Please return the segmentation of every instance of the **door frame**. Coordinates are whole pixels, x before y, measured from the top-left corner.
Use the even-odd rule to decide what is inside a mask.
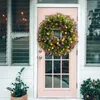
[[[32,25],[34,28],[33,32],[36,33],[32,36],[34,36],[33,39],[34,44],[33,48],[35,48],[33,54],[34,54],[34,58],[33,56],[34,59],[30,59],[35,61],[32,62],[34,63],[33,66],[34,64],[33,68],[34,66],[33,71],[33,76],[34,80],[33,78],[34,85],[33,89],[34,87],[34,98],[38,98],[38,94],[37,96],[38,92],[38,85],[37,84],[38,80],[37,76],[38,78],[38,73],[37,66],[38,68],[37,62],[38,64],[37,59],[38,61],[37,56],[38,56],[37,53],[38,55],[37,48],[37,27],[38,29],[37,24],[37,8],[41,7],[42,8],[52,7],[50,8],[54,7],[52,8],[60,7],[58,8],[62,7],[60,8],[66,8],[64,7],[69,8],[78,8],[78,38],[80,34],[79,35],[80,31],[80,25],[81,25],[80,21],[81,23],[80,18],[80,8],[79,4],[37,4],[36,0],[35,1],[31,0],[32,2],[30,3],[32,7],[33,5],[34,7],[35,8],[31,8],[33,9],[29,11],[34,11],[30,17],[31,17],[35,14],[34,18],[33,22],[34,20],[34,25]],[[79,69],[79,62],[78,64],[79,57],[78,56],[80,55],[77,55],[77,60],[76,64],[77,62],[76,68],[76,72],[77,70],[76,75],[76,80],[77,84],[76,82],[77,86],[77,96],[79,99],[80,95],[80,91],[79,76],[80,76]],[[78,44],[77,47],[77,53],[79,49],[79,48]],[[33,2],[33,4],[31,3]],[[78,40],[80,40],[79,38]]]

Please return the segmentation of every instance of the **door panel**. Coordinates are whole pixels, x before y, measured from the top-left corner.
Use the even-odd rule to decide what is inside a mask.
[[[49,55],[45,54],[44,50],[38,45],[38,97],[76,97],[76,47],[68,54],[65,56],[61,56],[61,57]],[[77,14],[78,9],[76,8],[38,8],[38,26],[39,28],[39,24],[45,19],[46,16],[54,14],[59,13],[66,15],[70,15],[77,23]],[[57,35],[57,32],[55,32],[55,35]]]

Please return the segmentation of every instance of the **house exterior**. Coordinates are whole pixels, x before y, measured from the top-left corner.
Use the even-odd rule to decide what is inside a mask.
[[[25,67],[25,70],[22,76],[23,81],[29,86],[28,95],[28,100],[54,100],[58,99],[63,100],[82,100],[82,96],[80,93],[80,86],[85,79],[90,78],[95,79],[100,78],[100,47],[99,49],[100,43],[100,14],[100,0],[45,0],[0,0],[0,100],[10,100],[10,92],[5,88],[11,85],[9,84],[14,81],[15,78],[18,71],[23,67]],[[61,13],[65,15],[68,15],[75,20],[77,24],[78,38],[78,42],[75,48],[68,55],[60,57],[48,55],[46,55],[43,49],[38,45],[37,36],[38,32],[38,28],[41,22],[49,15],[55,14],[56,13]]]

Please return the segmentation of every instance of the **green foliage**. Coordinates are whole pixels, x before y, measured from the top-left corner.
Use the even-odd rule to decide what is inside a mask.
[[[67,15],[68,16],[58,13],[57,14],[51,15],[46,18],[46,19],[41,22],[38,30],[38,42],[41,47],[42,48],[43,48],[46,54],[50,54],[58,56],[60,56],[64,55],[69,54],[70,51],[74,48],[76,43],[78,42],[77,29],[77,25],[75,21],[71,17]]]
[[[99,79],[95,80],[93,80],[90,78],[88,79],[83,81],[83,84],[81,84],[81,88],[80,91],[83,96],[83,99],[86,100],[100,100],[100,80]]]
[[[18,73],[18,75],[15,80],[15,83],[12,83],[13,87],[11,88],[12,87],[7,87],[8,90],[11,91],[13,97],[20,97],[26,94],[27,92],[28,87],[29,88],[21,79],[21,75],[25,68],[22,68]]]

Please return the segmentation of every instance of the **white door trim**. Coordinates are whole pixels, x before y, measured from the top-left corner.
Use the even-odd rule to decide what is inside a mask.
[[[58,8],[62,7],[61,8],[67,7],[65,8],[70,7],[79,7],[79,4],[37,4],[36,6],[37,8],[40,7],[44,7],[42,8],[47,7],[54,7],[52,8],[60,7]]]
[[[37,8],[42,7],[40,8],[44,7],[42,8],[47,7],[67,7],[65,8],[70,7],[75,7],[76,8],[77,6],[78,10],[78,37],[80,34],[79,35],[80,31],[80,24],[81,26],[80,21],[80,5],[78,4],[36,4],[36,1],[30,0],[32,1],[31,4],[33,1],[34,5],[33,8],[34,6],[34,10],[31,10],[35,12],[33,12],[34,20],[34,36],[33,34],[34,38],[33,41],[34,39],[34,47],[33,45],[34,51],[34,60],[33,58],[34,62],[33,60],[34,65],[34,69],[33,67],[34,73],[33,72],[34,81],[33,79],[34,83],[34,98],[35,98],[39,97],[37,95],[38,90],[37,92],[37,76],[38,78],[37,73]],[[79,83],[79,75],[80,77],[79,72],[79,66],[78,62],[79,58],[77,55],[77,83]],[[80,84],[78,84],[77,89],[77,97],[80,98]],[[77,49],[79,50],[79,46]]]

